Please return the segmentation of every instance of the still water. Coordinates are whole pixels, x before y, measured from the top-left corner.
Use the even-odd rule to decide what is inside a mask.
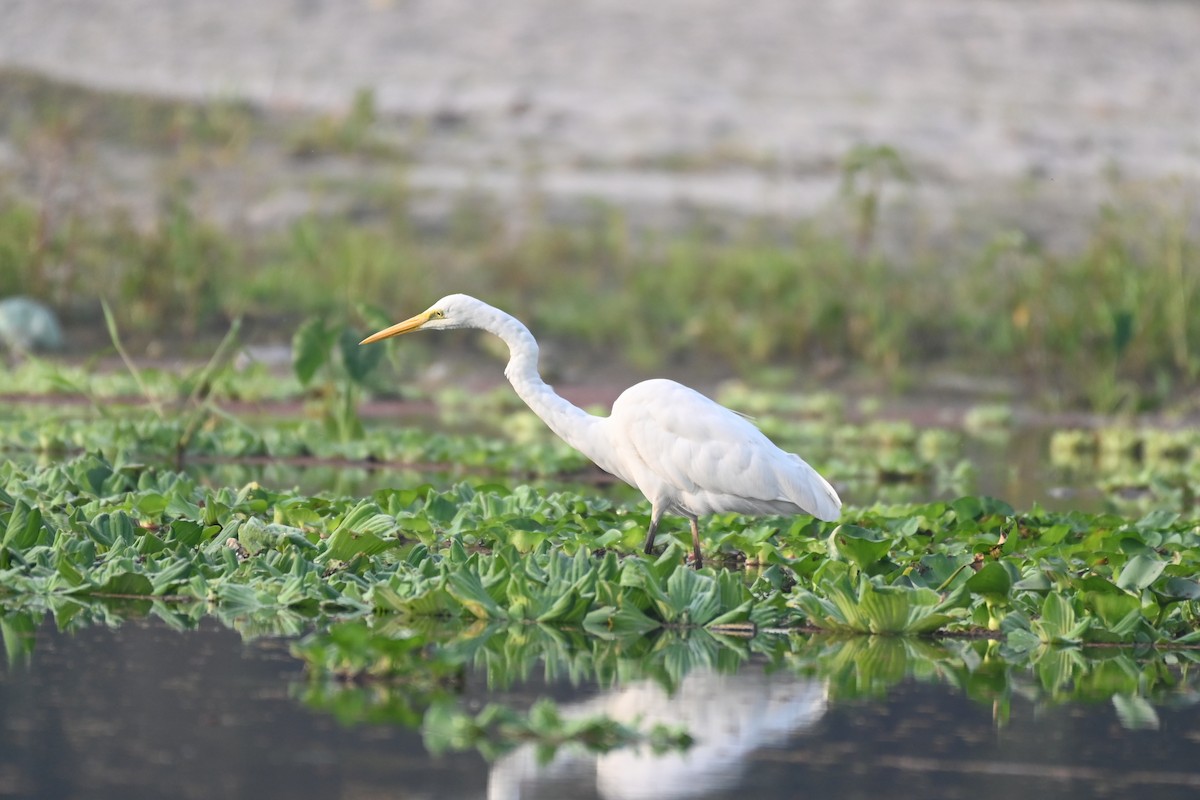
[[[1103,688],[1071,700],[1071,688],[1030,671],[1011,674],[995,700],[931,661],[905,660],[902,648],[851,650],[852,660],[746,658],[732,673],[701,664],[676,671],[677,680],[638,678],[615,680],[602,689],[584,677],[547,679],[556,670],[532,669],[527,678],[496,690],[480,667],[469,671],[455,693],[464,709],[497,701],[524,708],[540,695],[554,698],[565,717],[591,713],[684,726],[697,740],[690,750],[660,754],[630,748],[599,755],[565,746],[546,764],[531,745],[523,745],[489,761],[474,750],[429,755],[419,732],[397,723],[342,724],[328,712],[305,705],[306,674],[284,638],[246,638],[208,617],[194,630],[179,631],[154,618],[134,618],[115,627],[99,624],[60,634],[49,617],[32,631],[32,649],[7,640],[11,661],[0,670],[0,796],[30,798],[609,798],[997,798],[1196,797],[1200,792],[1200,719],[1194,682],[1182,671],[1169,691],[1146,699],[1107,695]],[[878,677],[882,654],[890,681],[863,681],[869,673]],[[1123,654],[1122,670],[1139,662]]]

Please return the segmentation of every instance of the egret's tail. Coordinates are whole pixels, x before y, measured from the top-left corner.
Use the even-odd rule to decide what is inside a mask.
[[[790,499],[813,517],[825,521],[834,521],[839,518],[842,503],[835,489],[814,469],[798,455],[789,454],[799,468],[789,480],[787,488]]]

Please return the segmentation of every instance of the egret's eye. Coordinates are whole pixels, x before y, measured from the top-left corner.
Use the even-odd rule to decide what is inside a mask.
[[[445,314],[442,310],[434,310],[430,315],[430,319],[439,319],[444,318]]]

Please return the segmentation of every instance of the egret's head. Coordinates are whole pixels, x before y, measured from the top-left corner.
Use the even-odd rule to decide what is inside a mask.
[[[367,344],[418,330],[443,330],[476,326],[478,310],[486,305],[468,295],[454,294],[442,298],[425,311],[410,318],[371,335],[363,340],[359,344]]]

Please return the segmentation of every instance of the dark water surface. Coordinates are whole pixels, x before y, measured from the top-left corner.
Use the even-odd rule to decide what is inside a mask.
[[[216,798],[416,796],[480,796],[486,787],[486,764],[474,753],[434,760],[426,757],[419,732],[399,727],[376,726],[344,727],[326,714],[312,712],[289,696],[290,686],[305,679],[301,662],[290,656],[286,640],[265,638],[248,643],[215,621],[203,621],[198,630],[177,632],[154,620],[127,623],[116,629],[94,626],[69,635],[57,633],[51,621],[40,628],[30,665],[10,665],[0,676],[0,796],[39,798],[115,798],[148,797]]]
[[[419,732],[388,723],[347,726],[297,700],[306,679],[301,664],[289,654],[287,640],[264,638],[247,641],[209,618],[196,630],[179,632],[152,618],[60,634],[49,619],[37,629],[32,655],[0,669],[0,796],[30,798],[377,798],[860,798],[1080,798],[1115,797],[1192,798],[1200,795],[1200,713],[1186,694],[1130,718],[1110,699],[1056,704],[1014,693],[1008,722],[997,723],[991,707],[934,678],[906,679],[866,699],[833,701],[827,680],[752,659],[733,675],[694,668],[670,692],[651,680],[630,680],[605,690],[534,677],[504,692],[489,691],[485,673],[469,672],[460,700],[470,709],[494,699],[522,708],[538,696],[553,696],[566,716],[595,712],[685,726],[698,740],[691,750],[659,756],[631,749],[597,756],[565,747],[549,765],[540,766],[532,746],[523,746],[490,763],[474,751],[429,756]]]

